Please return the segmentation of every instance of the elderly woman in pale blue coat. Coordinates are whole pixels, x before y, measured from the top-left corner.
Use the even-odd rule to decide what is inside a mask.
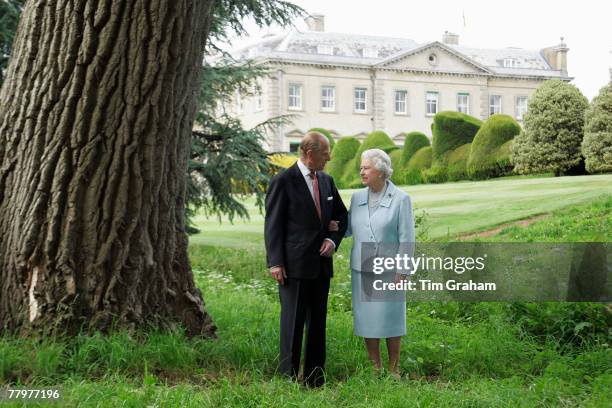
[[[354,193],[351,199],[347,235],[353,235],[353,246],[351,252],[352,286],[352,304],[355,335],[364,337],[369,359],[374,363],[377,369],[381,369],[380,339],[385,337],[389,356],[389,371],[399,378],[399,363],[401,336],[406,335],[406,306],[405,297],[400,301],[364,301],[362,283],[361,252],[362,244],[369,242],[389,244],[413,244],[415,239],[413,214],[411,200],[407,193],[399,189],[389,180],[392,174],[391,161],[388,155],[380,149],[371,149],[363,152],[361,159],[360,175],[365,188]],[[402,277],[396,276],[396,283]]]

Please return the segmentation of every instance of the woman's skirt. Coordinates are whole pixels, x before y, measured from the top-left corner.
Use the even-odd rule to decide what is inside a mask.
[[[372,279],[368,278],[362,281],[361,271],[352,270],[352,306],[354,326],[354,332],[356,336],[368,338],[384,338],[402,336],[406,334],[406,305],[405,298],[402,294],[397,295],[383,296],[383,298],[373,299],[368,298],[368,293],[371,294],[372,288],[363,287],[365,281],[365,286],[371,286]]]

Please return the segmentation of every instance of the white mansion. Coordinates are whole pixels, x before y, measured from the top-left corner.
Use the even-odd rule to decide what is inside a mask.
[[[294,30],[286,34],[265,36],[259,42],[231,53],[238,59],[251,59],[270,68],[273,74],[260,83],[261,93],[245,99],[237,95],[231,113],[242,120],[247,128],[279,115],[296,114],[291,126],[279,126],[276,132],[267,136],[268,151],[296,151],[301,136],[310,128],[317,127],[330,130],[335,137],[354,135],[361,139],[374,130],[384,130],[399,145],[403,144],[404,134],[413,131],[421,131],[431,137],[432,118],[438,111],[455,110],[483,119],[495,113],[509,114],[520,121],[527,108],[527,99],[544,80],[555,78],[570,81],[567,71],[567,47],[562,38],[559,45],[534,51],[516,48],[486,49],[469,48],[459,45],[458,35],[446,32],[441,41],[420,44],[408,39],[403,39],[328,33],[324,31],[324,16],[315,14],[307,20],[309,30],[302,32]]]

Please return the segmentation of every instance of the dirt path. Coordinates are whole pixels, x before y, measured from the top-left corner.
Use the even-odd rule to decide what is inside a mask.
[[[464,240],[476,238],[481,238],[488,237],[496,235],[504,229],[511,226],[516,226],[525,227],[533,223],[545,218],[549,217],[550,214],[540,214],[534,216],[500,225],[492,229],[482,231],[463,234],[459,235],[458,239]]]

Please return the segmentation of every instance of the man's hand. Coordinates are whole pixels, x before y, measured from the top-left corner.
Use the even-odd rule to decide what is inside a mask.
[[[287,278],[286,271],[285,273],[285,268],[282,266],[277,266],[270,268],[270,273],[272,276],[279,284],[284,285],[284,279]]]
[[[395,278],[394,280],[396,284],[400,283],[402,281],[406,281],[407,279],[407,275],[402,274],[398,273],[395,274]]]
[[[330,232],[335,232],[339,230],[339,221],[333,220],[332,219],[329,223],[328,228]]]
[[[335,249],[335,247],[333,243],[326,239],[325,239],[322,244],[320,250],[320,255],[326,257],[331,257]]]

